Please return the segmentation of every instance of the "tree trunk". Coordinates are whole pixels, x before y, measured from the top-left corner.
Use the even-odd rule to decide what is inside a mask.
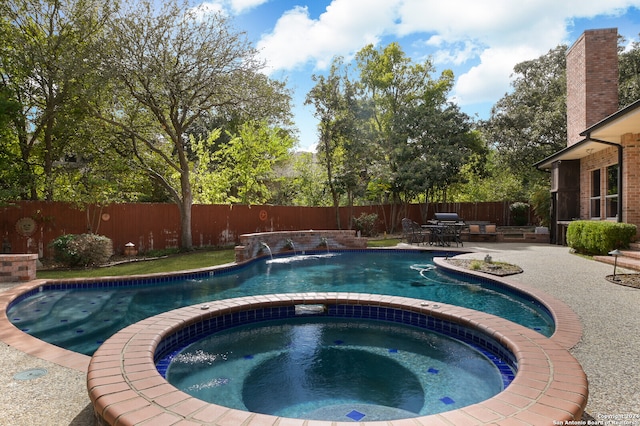
[[[181,248],[185,250],[190,250],[193,248],[191,224],[192,224],[192,206],[193,198],[191,190],[191,185],[189,181],[189,175],[188,170],[183,169],[181,176],[181,183],[182,195],[180,204],[181,228]]]
[[[54,193],[53,161],[53,119],[49,118],[44,129],[44,162],[43,166],[44,170],[44,180],[45,184],[44,191],[44,199],[47,201],[53,201]]]
[[[181,248],[185,250],[190,250],[193,248],[192,239],[191,225],[192,221],[192,203],[189,201],[188,203],[183,200],[179,207],[180,207],[181,227]]]
[[[330,136],[325,134],[323,137],[323,141],[325,148],[327,178],[331,194],[336,217],[336,225],[338,230],[342,229],[341,228],[340,214],[339,199],[339,194],[338,194],[333,181],[332,168],[332,160],[330,156]]]
[[[330,183],[330,191],[332,195],[333,205],[335,210],[336,220],[336,225],[338,230],[342,229],[341,228],[340,214],[339,197],[336,190],[335,189],[333,183]]]

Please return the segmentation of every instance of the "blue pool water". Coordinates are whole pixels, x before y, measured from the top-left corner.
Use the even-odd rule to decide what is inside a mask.
[[[166,372],[166,378],[172,385],[204,401],[242,410],[278,416],[330,421],[389,420],[428,415],[459,408],[488,399],[503,390],[503,378],[497,366],[481,352],[459,341],[431,331],[379,321],[346,319],[297,318],[241,326],[215,333],[188,346],[173,357]]]
[[[457,277],[434,268],[431,253],[420,251],[371,250],[360,252],[342,252],[259,260],[242,267],[231,268],[227,270],[194,275],[187,279],[162,279],[158,281],[141,281],[135,284],[120,285],[113,283],[104,286],[71,284],[30,294],[10,306],[7,313],[10,321],[25,332],[53,344],[84,354],[92,354],[102,342],[122,328],[148,317],[180,307],[216,300],[249,295],[295,292],[357,292],[396,295],[458,305],[497,315],[538,331],[543,335],[552,336],[555,326],[547,312],[535,302],[518,296],[510,291],[498,291],[497,287],[468,278]]]

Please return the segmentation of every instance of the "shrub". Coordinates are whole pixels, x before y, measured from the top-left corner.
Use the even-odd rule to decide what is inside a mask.
[[[566,238],[568,246],[580,253],[596,255],[605,255],[610,251],[617,248],[628,248],[630,242],[634,239],[637,229],[636,225],[631,224],[603,221],[575,221],[570,223],[567,231]]]
[[[113,253],[113,245],[111,240],[107,237],[94,234],[79,234],[81,235],[68,234],[57,238],[52,241],[50,246],[53,250],[55,260],[68,267],[86,267],[103,265],[109,260]]]
[[[470,269],[475,270],[481,270],[482,268],[482,262],[478,260],[472,260],[470,264]]]
[[[355,226],[356,231],[360,231],[362,237],[375,237],[378,233],[376,227],[378,216],[377,214],[369,214],[363,213],[357,218],[353,217],[354,228]]]
[[[550,220],[551,198],[549,194],[549,190],[545,188],[536,190],[531,196],[530,202],[536,216],[538,217],[540,226],[547,227],[550,225]]]
[[[530,206],[528,203],[520,202],[515,202],[509,206],[511,214],[515,224],[519,226],[526,225],[528,221],[528,211]]]

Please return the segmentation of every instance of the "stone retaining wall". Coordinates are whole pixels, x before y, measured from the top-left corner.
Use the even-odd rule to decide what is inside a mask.
[[[235,247],[235,257],[237,264],[259,257],[273,255],[285,252],[298,253],[321,250],[352,249],[363,249],[367,247],[367,239],[356,235],[356,231],[350,230],[306,230],[302,231],[283,231],[247,234],[240,235],[240,245]]]
[[[24,282],[36,279],[36,271],[38,258],[38,254],[7,254],[5,255],[0,255],[0,282]]]

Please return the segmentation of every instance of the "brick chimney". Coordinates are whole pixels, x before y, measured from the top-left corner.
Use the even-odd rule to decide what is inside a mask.
[[[568,146],[576,143],[583,139],[580,133],[597,122],[618,111],[619,107],[618,92],[618,79],[617,28],[586,30],[567,52],[566,61],[567,101],[567,126]]]

